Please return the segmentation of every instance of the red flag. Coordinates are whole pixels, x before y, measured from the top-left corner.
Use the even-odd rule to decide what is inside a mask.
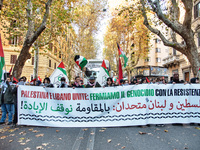
[[[149,79],[146,77],[147,82],[150,83]]]
[[[123,79],[123,74],[122,70],[121,61],[119,57],[119,79],[118,77],[119,81],[119,85],[120,84],[120,80]]]
[[[101,66],[102,67],[104,68],[107,69],[104,59]]]
[[[13,66],[12,64],[10,71],[9,72],[9,73],[11,77],[12,68],[13,70]]]
[[[31,82],[36,81],[36,78],[30,81]]]
[[[13,76],[13,81],[19,82],[18,81],[15,77],[14,78]]]

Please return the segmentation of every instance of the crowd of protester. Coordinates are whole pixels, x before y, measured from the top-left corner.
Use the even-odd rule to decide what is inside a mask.
[[[46,77],[42,82],[39,80],[35,80],[31,83],[27,82],[27,78],[24,76],[19,79],[18,83],[15,81],[12,82],[11,77],[7,77],[6,81],[2,82],[1,87],[0,103],[1,107],[2,114],[0,122],[0,124],[4,124],[5,123],[7,114],[8,114],[8,125],[12,125],[12,123],[15,127],[17,123],[17,89],[19,85],[36,86],[41,86],[45,88],[51,88],[55,87],[52,83],[51,84],[50,78]],[[162,77],[158,78],[152,78],[149,82],[148,78],[144,78],[140,79],[134,78],[131,79],[130,83],[126,80],[121,79],[120,81],[113,81],[113,78],[109,77],[106,83],[103,87],[124,86],[130,85],[147,84],[176,84],[183,83],[181,84],[186,84],[188,83],[182,80],[179,80],[179,75],[178,73],[174,73],[173,77],[172,77],[170,82],[166,83],[168,82]],[[69,85],[66,84],[66,80],[63,76],[61,79],[61,83],[56,87],[58,88],[91,88],[102,87],[99,83],[95,81],[95,77],[90,77],[89,80],[88,84],[84,85],[83,80],[78,76],[76,76],[75,79],[74,83],[69,83]],[[199,78],[192,78],[189,83],[194,84],[198,84],[199,82]]]

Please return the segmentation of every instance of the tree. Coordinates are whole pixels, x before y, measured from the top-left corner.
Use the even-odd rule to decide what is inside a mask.
[[[49,50],[52,51],[52,45],[57,48],[58,51],[62,51],[62,55],[65,53],[63,49],[64,49],[63,43],[66,43],[66,39],[68,39],[67,35],[69,30],[67,29],[72,29],[70,25],[72,21],[71,10],[72,12],[72,4],[77,0],[70,0],[66,1],[61,0],[61,1],[51,1],[51,7],[48,8],[50,17],[46,19],[45,28],[34,43],[31,50],[26,49],[27,52],[26,55],[31,57],[30,55],[34,53],[34,51],[38,51],[37,53],[45,55]],[[23,45],[22,49],[23,50],[25,45],[23,43],[28,40],[26,38],[22,38],[28,36],[30,40],[31,34],[35,33],[42,24],[46,13],[46,9],[44,9],[45,3],[42,1],[32,1],[32,9],[28,9],[32,12],[32,17],[27,19],[26,4],[26,0],[21,1],[10,0],[12,1],[5,1],[4,5],[4,9],[8,10],[10,11],[2,11],[1,16],[2,24],[4,29],[7,29],[6,34],[8,40],[14,37],[20,37],[20,41],[19,45]],[[28,20],[31,19],[31,23],[32,27],[29,27]],[[20,71],[17,67],[18,75],[20,76],[22,69]],[[59,38],[64,42],[60,43]],[[31,32],[28,31],[31,29]],[[38,75],[35,73],[36,76],[34,78]],[[31,47],[31,45],[28,46]],[[20,56],[22,52],[21,51]],[[33,57],[36,58],[38,57]]]
[[[192,29],[192,18],[193,0],[173,0],[167,1],[171,4],[170,7],[170,12],[169,10],[167,11],[163,9],[159,0],[140,0],[142,13],[144,17],[144,25],[152,32],[159,36],[163,42],[165,46],[168,46],[173,48],[177,50],[183,54],[187,57],[191,65],[194,76],[196,76],[198,72],[198,68],[200,67],[200,59],[198,53],[197,47],[195,43],[194,36],[194,32]],[[167,38],[161,31],[153,26],[152,23],[148,17],[147,12],[148,12],[150,11],[154,12],[157,16],[156,17],[170,29],[172,30],[171,38]],[[180,22],[179,18],[180,16],[180,6],[182,3],[184,10],[185,8],[185,13],[183,22]],[[183,41],[178,41],[177,38],[177,34],[181,37]]]
[[[100,22],[100,18],[104,17],[102,12],[104,7],[104,3],[99,0],[91,0],[87,1],[81,0],[74,6],[77,6],[75,11],[74,12],[74,24],[77,29],[77,35],[76,44],[77,42],[78,49],[77,53],[84,56],[87,59],[91,59],[96,57],[97,53],[97,41],[94,36],[98,30]]]
[[[143,25],[143,18],[137,9],[131,10],[131,8],[127,7],[121,7],[117,12],[113,13],[113,16],[107,32],[104,38],[105,47],[104,52],[104,57],[109,59],[112,63],[115,58],[117,63],[118,61],[118,54],[116,42],[120,43],[121,47],[126,54],[129,58],[128,65],[125,69],[127,71],[128,75],[128,79],[130,79],[130,73],[138,63],[139,59],[144,59],[147,57],[149,48],[149,32],[147,28]]]
[[[29,51],[34,42],[35,42],[44,30],[45,30],[48,19],[50,8],[52,1],[53,0],[48,0],[47,2],[41,1],[33,3],[32,2],[31,0],[24,1],[15,0],[11,0],[6,3],[5,7],[6,11],[4,11],[2,15],[4,22],[5,20],[4,26],[4,28],[6,24],[8,27],[10,22],[10,29],[9,27],[7,32],[10,33],[16,33],[21,34],[22,37],[24,35],[21,31],[23,30],[24,34],[25,32],[25,39],[24,37],[23,45],[18,58],[15,64],[13,71],[13,76],[17,78],[19,78],[22,72],[23,67],[25,64],[26,60],[31,58],[31,55]],[[39,11],[40,12],[41,12],[39,17],[34,15]],[[38,23],[37,21],[39,21],[39,25]],[[26,6],[24,5],[27,4]]]

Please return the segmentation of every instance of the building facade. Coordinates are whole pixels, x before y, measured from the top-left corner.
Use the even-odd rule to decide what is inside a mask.
[[[76,46],[74,40],[75,33],[71,30],[69,30],[69,34],[67,34],[66,38],[61,40],[60,38],[59,41],[63,41],[63,43],[68,43],[61,47],[58,43],[54,41],[48,45],[40,49],[39,48],[38,63],[38,76],[42,79],[46,78],[44,77],[49,77],[57,67],[62,60],[67,68],[70,65],[72,65],[71,73],[71,77],[75,76],[75,75],[79,74],[80,71],[78,69],[74,68],[74,62],[69,62],[68,59],[69,57],[73,57],[74,53],[75,52],[77,47]],[[5,62],[5,66],[4,68],[8,73],[11,68],[14,68],[15,63],[20,53],[21,47],[22,49],[22,44],[20,44],[22,40],[21,37],[13,36],[9,41],[3,31],[2,29],[0,33],[1,35],[2,43],[4,52]],[[30,52],[32,56],[31,59],[28,59],[25,64],[23,68],[21,76],[26,76],[28,81],[30,81],[33,79],[34,67],[34,60],[35,54],[34,56],[33,47],[32,49],[31,47]]]
[[[178,72],[180,80],[188,81],[189,82],[191,78],[193,78],[194,77],[190,63],[185,55],[182,54],[176,50],[171,48],[169,48],[169,52],[165,58],[163,59],[164,63],[164,67],[168,68],[169,72],[169,77],[172,77],[173,75],[173,73]],[[195,0],[194,3],[193,9],[192,24],[192,28],[195,34],[194,36],[196,44],[198,49],[198,50],[200,56],[200,0]],[[181,40],[181,39],[182,38],[178,37],[180,43]]]
[[[150,47],[148,55],[146,58],[147,59],[140,59],[138,63],[134,68],[134,76],[140,78],[146,77],[150,80],[153,78],[157,78],[164,77],[167,81],[168,77],[168,69],[163,66],[163,59],[168,53],[168,47],[164,46],[163,42],[161,41],[159,37],[155,35],[150,41],[150,43],[151,47]]]

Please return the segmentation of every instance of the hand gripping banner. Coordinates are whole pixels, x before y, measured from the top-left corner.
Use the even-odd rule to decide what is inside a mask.
[[[172,84],[163,85],[144,84],[140,85],[135,85],[100,88],[79,88],[75,89],[69,88],[48,88],[29,86],[18,86],[18,125],[24,125],[47,126],[54,127],[100,127],[123,126],[130,126],[152,124],[186,123],[200,123],[200,85],[196,85],[186,84],[188,85],[178,84],[174,85]]]

